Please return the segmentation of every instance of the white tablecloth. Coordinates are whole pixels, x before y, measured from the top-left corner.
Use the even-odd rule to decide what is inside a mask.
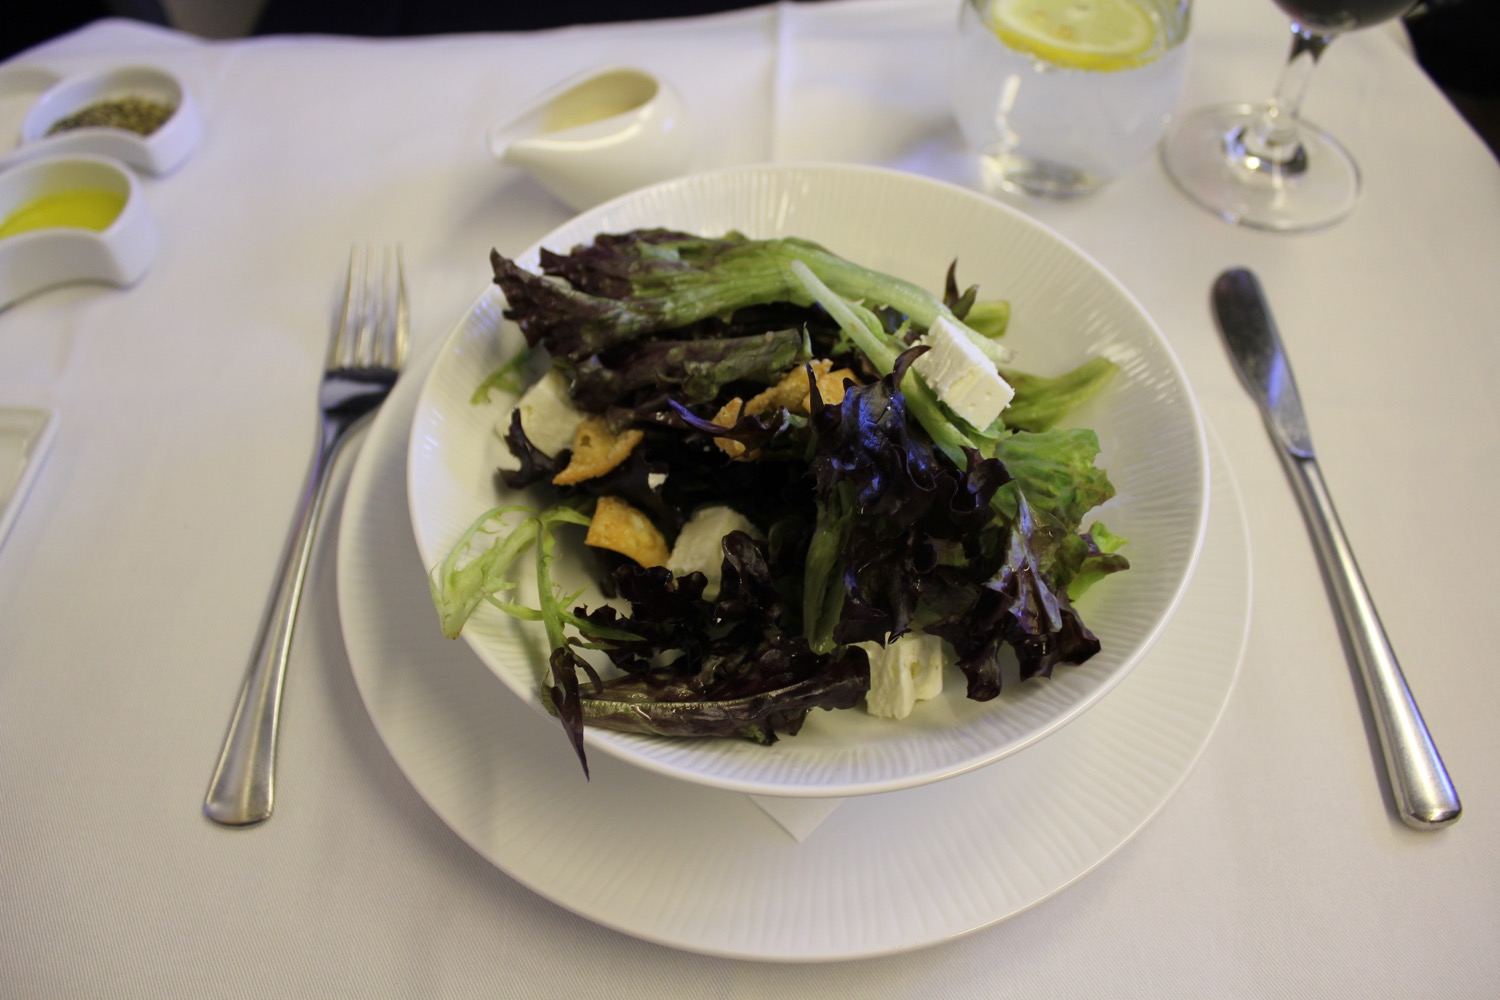
[[[1366,185],[1356,214],[1328,231],[1288,238],[1229,227],[1185,202],[1152,163],[1084,202],[1021,206],[1074,241],[1133,290],[1178,351],[1243,489],[1254,557],[1253,624],[1240,681],[1207,751],[1175,798],[1119,855],[1055,898],[998,926],[912,954],[800,967],[717,959],[651,945],[589,923],[519,886],[471,850],[427,808],[394,764],[361,705],[339,635],[331,530],[317,550],[287,690],[276,816],[254,831],[217,828],[198,812],[313,442],[312,404],[340,269],[352,241],[404,242],[418,344],[441,338],[489,279],[488,249],[519,252],[570,214],[527,178],[492,161],[482,134],[503,110],[580,68],[628,60],[676,82],[698,124],[697,168],[770,160],[873,162],[969,184],[972,171],[946,109],[943,73],[953,0],[828,0],[695,19],[508,35],[377,41],[314,38],[208,43],[123,22],[103,22],[20,57],[65,71],[147,59],[184,75],[207,117],[204,144],[179,172],[143,184],[164,236],[156,265],[136,289],[60,288],[0,312],[0,405],[42,400],[60,413],[56,440],[0,559],[0,996],[431,996],[1483,996],[1500,985],[1500,744],[1492,501],[1500,491],[1500,285],[1500,167],[1388,32],[1357,33],[1329,49],[1306,112],[1345,140],[1362,163]],[[1255,267],[1271,296],[1303,390],[1326,475],[1394,644],[1467,808],[1454,828],[1417,834],[1393,818],[1366,719],[1302,522],[1273,452],[1216,339],[1206,303],[1211,278],[1231,264]],[[1284,54],[1286,23],[1264,0],[1199,4],[1186,105],[1263,96]]]

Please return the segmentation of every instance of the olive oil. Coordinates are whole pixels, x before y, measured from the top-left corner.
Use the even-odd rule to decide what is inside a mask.
[[[23,205],[0,222],[0,239],[38,230],[54,228],[78,228],[101,231],[109,227],[120,214],[124,206],[125,198],[122,193],[103,189],[76,189],[45,195]]]

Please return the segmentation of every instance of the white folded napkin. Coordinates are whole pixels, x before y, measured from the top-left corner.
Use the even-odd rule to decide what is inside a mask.
[[[793,798],[750,795],[751,800],[781,826],[798,842],[804,841],[842,802],[843,798]]]
[[[20,507],[50,443],[56,424],[53,413],[46,408],[34,406],[20,407],[0,406],[0,546],[3,544],[10,527],[18,515]]]

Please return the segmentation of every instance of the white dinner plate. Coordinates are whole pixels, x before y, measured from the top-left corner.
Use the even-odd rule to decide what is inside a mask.
[[[1199,412],[1179,362],[1153,322],[1123,287],[1078,249],[1022,213],[968,190],[891,170],[837,165],[770,165],[694,175],[633,193],[575,218],[518,259],[534,267],[540,246],[563,252],[602,233],[661,226],[716,236],[734,228],[754,237],[793,235],[813,240],[855,261],[941,293],[946,272],[956,259],[959,286],[978,284],[982,295],[1009,299],[1013,317],[1004,341],[1017,351],[1016,368],[1051,376],[1101,354],[1120,365],[1120,375],[1068,419],[1098,432],[1103,465],[1118,493],[1099,513],[1108,528],[1128,539],[1129,572],[1103,581],[1081,598],[1076,609],[1103,646],[1086,664],[1058,668],[1047,682],[1009,682],[994,701],[972,702],[955,667],[941,697],[923,702],[899,725],[863,711],[813,711],[798,734],[766,748],[743,740],[674,739],[586,727],[587,746],[663,773],[729,790],[783,797],[838,797],[896,790],[964,773],[1028,746],[1078,717],[1124,677],[1165,626],[1191,576],[1206,517],[1208,462]],[[478,384],[523,346],[518,329],[502,319],[503,299],[493,286],[458,324],[439,354],[420,396],[410,439],[408,494],[417,546],[427,567],[436,566],[475,519],[500,502],[494,472],[505,446],[492,430],[509,409],[505,398],[477,406],[470,400]],[[464,627],[463,638],[507,685],[539,714],[545,713],[539,690],[547,653],[540,624],[521,622],[482,604]],[[563,537],[556,573],[568,590],[586,587],[581,604],[601,604],[576,534]],[[570,753],[558,726],[557,752]]]
[[[1148,823],[1185,779],[1217,724],[1237,677],[1249,619],[1250,567],[1244,519],[1236,489],[1215,445],[1210,515],[1202,559],[1177,615],[1139,666],[1091,710],[1044,741],[979,770],[924,787],[845,800],[806,840],[798,843],[745,795],[673,780],[601,755],[586,782],[571,754],[559,751],[556,723],[524,706],[462,642],[444,640],[434,627],[423,563],[412,537],[405,493],[406,437],[424,368],[419,359],[382,409],[364,444],[346,494],[338,552],[339,610],[353,675],[376,729],[402,772],[438,816],[480,855],[540,895],[597,923],[667,946],[724,956],[785,962],[852,959],[921,948],[986,927],[1051,897],[1102,863]]]

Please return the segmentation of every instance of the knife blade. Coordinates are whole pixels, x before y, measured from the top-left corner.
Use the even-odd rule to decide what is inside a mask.
[[[1339,620],[1355,660],[1373,719],[1398,813],[1406,825],[1423,831],[1451,826],[1462,814],[1459,798],[1409,688],[1345,536],[1316,459],[1305,414],[1288,359],[1258,279],[1250,270],[1238,268],[1224,271],[1212,285],[1212,303],[1219,330],[1239,378],[1257,404],[1290,479],[1314,541]]]

